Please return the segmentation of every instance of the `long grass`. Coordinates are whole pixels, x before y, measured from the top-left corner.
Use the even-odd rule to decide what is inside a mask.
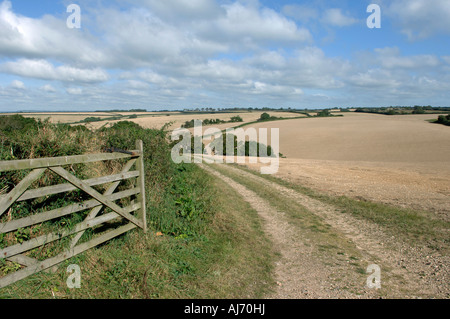
[[[257,298],[263,296],[273,285],[272,272],[273,254],[270,242],[264,237],[257,214],[242,198],[226,185],[206,174],[197,166],[185,164],[174,164],[170,159],[170,145],[165,131],[144,129],[132,122],[120,122],[111,127],[93,132],[82,128],[55,125],[48,122],[35,122],[18,118],[0,118],[0,135],[1,141],[0,160],[69,155],[100,152],[107,147],[131,149],[137,139],[144,140],[148,233],[134,230],[62,263],[55,273],[39,273],[0,290],[0,298],[23,298],[27,299],[70,298],[114,299],[119,298]],[[75,214],[71,217],[36,226],[36,230],[0,235],[0,245],[8,245],[37,236],[48,230],[57,230],[74,224],[84,218],[84,214]],[[76,173],[86,178],[120,169],[120,163],[106,163],[89,166],[74,167]],[[83,199],[79,191],[65,196],[44,199],[39,205],[43,209],[61,207]],[[81,267],[81,289],[69,289],[66,283],[69,275],[66,270],[72,263]],[[15,210],[22,215],[4,217],[1,221],[36,213],[35,202],[23,204]],[[21,267],[0,258],[0,276],[16,271]],[[55,253],[56,247],[46,245],[38,251],[31,252],[32,257],[47,258]],[[2,174],[2,183],[7,189],[23,177],[17,173]],[[48,176],[38,183],[59,183],[53,176]],[[96,234],[87,231],[87,239]]]

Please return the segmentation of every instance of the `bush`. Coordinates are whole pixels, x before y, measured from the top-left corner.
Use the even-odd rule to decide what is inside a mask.
[[[327,109],[321,111],[316,115],[319,117],[327,117],[331,116],[331,114],[329,110]]]
[[[98,117],[88,117],[81,121],[81,122],[85,123],[94,122],[98,122],[102,121],[102,119]]]
[[[73,127],[28,119],[18,116],[5,118],[0,116],[0,160],[10,160],[77,155],[88,153],[100,153],[103,149],[113,147],[126,150],[134,150],[136,140],[142,140],[144,144],[145,187],[147,195],[148,219],[149,227],[169,235],[194,235],[202,231],[202,226],[211,213],[212,204],[208,204],[208,188],[196,167],[188,164],[175,164],[171,159],[171,146],[165,130],[145,129],[133,122],[121,121],[108,128],[91,131],[82,127]],[[85,200],[88,196],[79,192],[71,192],[22,203],[12,210],[16,217],[22,217],[35,212],[37,208],[59,208],[74,202]],[[76,176],[82,179],[96,177],[100,173],[110,172],[120,166],[110,161],[90,164],[73,165]],[[23,178],[27,172],[23,171],[0,172],[0,191],[7,192]],[[59,177],[47,171],[38,183],[40,187],[55,184],[64,183]],[[72,218],[77,218],[77,214],[73,214]]]
[[[442,124],[448,126],[450,126],[450,114],[448,115],[440,115],[437,120],[436,123]]]
[[[215,155],[221,155],[225,156],[228,155],[232,155],[237,156],[239,147],[243,146],[244,152],[244,156],[252,156],[254,155],[249,153],[252,149],[256,149],[256,156],[259,157],[274,157],[271,146],[267,146],[261,143],[255,142],[245,141],[244,145],[238,143],[237,136],[233,134],[222,134],[222,140],[218,139],[211,142],[210,147],[214,149],[218,142],[222,141],[222,154],[217,153],[216,151]],[[231,139],[234,141],[233,148],[233,154],[227,154],[226,143],[227,145],[227,140]]]
[[[265,121],[270,120],[271,116],[267,113],[262,113],[264,114],[261,114],[259,121]]]
[[[230,122],[243,122],[243,119],[239,116],[234,116],[233,118],[232,116]]]
[[[412,114],[425,114],[425,111],[423,107],[419,106],[414,106],[414,110],[413,110]]]
[[[148,219],[151,227],[165,234],[175,236],[186,235],[191,236],[201,231],[203,223],[209,216],[211,205],[202,203],[208,203],[208,189],[201,178],[192,178],[192,174],[196,174],[196,168],[188,164],[175,164],[171,158],[171,146],[168,142],[167,136],[168,132],[164,130],[144,129],[135,123],[127,121],[121,121],[108,128],[102,129],[105,139],[105,147],[114,147],[124,149],[130,149],[138,139],[142,140],[144,145],[144,155],[147,197],[147,206],[150,213]]]
[[[23,116],[19,115],[13,115],[11,116],[0,116],[0,131],[4,133],[10,133],[23,131],[28,130],[35,130],[38,126],[38,125],[37,121],[33,118],[24,118]]]

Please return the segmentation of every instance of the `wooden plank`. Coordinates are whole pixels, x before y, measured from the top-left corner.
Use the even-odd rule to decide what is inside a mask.
[[[133,224],[128,224],[95,238],[88,242],[77,246],[58,255],[41,262],[36,263],[36,264],[23,269],[16,272],[8,275],[0,279],[0,289],[23,279],[29,276],[41,271],[52,267],[62,262],[83,252],[101,244],[111,239],[129,231],[137,227]]]
[[[77,188],[71,184],[60,184],[58,185],[49,186],[36,189],[28,190],[19,197],[16,201],[17,202],[38,198],[40,197],[58,194],[75,190]],[[139,171],[133,171],[131,172],[125,172],[118,174],[106,176],[84,180],[85,183],[90,186],[95,186],[118,181],[123,180],[134,178],[139,176]],[[0,196],[0,200],[8,196],[6,195]]]
[[[114,192],[121,182],[119,180],[108,187],[108,189],[104,192],[103,196],[108,196],[114,193]],[[93,208],[85,219],[85,221],[88,220],[95,218],[97,215],[101,210],[102,206],[98,206],[98,207]],[[136,158],[126,163],[122,169],[121,173],[126,174],[136,162]],[[78,242],[85,232],[83,231],[79,233],[73,238],[71,245],[71,248],[75,247]]]
[[[8,210],[11,205],[21,196],[34,181],[40,178],[46,169],[36,169],[31,172],[12,190],[5,197],[0,200],[0,216],[7,210]]]
[[[38,262],[38,260],[33,258],[22,255],[17,255],[9,258],[7,258],[7,260],[18,263],[19,264],[25,266],[30,266]]]
[[[116,213],[110,213],[93,219],[79,223],[73,229],[60,232],[56,232],[44,235],[31,239],[20,244],[13,245],[0,250],[0,258],[10,258],[14,256],[60,239],[99,225],[109,221],[122,217]],[[125,209],[126,212],[130,212],[138,210],[141,204],[137,203],[130,206]]]
[[[144,161],[143,156],[144,152],[143,145],[143,141],[139,139],[136,143],[136,147],[140,153],[141,155],[137,161],[137,168],[139,172],[138,183],[139,188],[140,187],[141,191],[139,195],[138,196],[138,200],[141,204],[141,208],[138,212],[138,218],[141,218],[144,227],[143,229],[145,234],[147,232],[146,209],[146,203],[145,178]]]
[[[30,169],[43,168],[45,167],[71,165],[74,164],[113,160],[128,158],[134,158],[139,156],[139,151],[130,151],[137,154],[136,155],[132,155],[120,153],[108,153],[90,154],[71,156],[50,158],[30,159],[25,160],[5,161],[0,161],[0,172],[15,170]]]
[[[0,233],[7,233],[12,231],[48,221],[52,219],[61,217],[85,210],[90,209],[97,207],[103,207],[103,204],[96,200],[92,199],[81,203],[74,204],[64,207],[45,212],[15,220],[6,223],[0,224]],[[115,201],[124,198],[139,194],[141,190],[138,188],[131,189],[116,193],[108,196],[108,199]]]
[[[133,223],[137,226],[143,229],[144,227],[141,220],[139,220],[135,217],[125,211],[120,207],[112,201],[107,198],[98,192],[94,189],[87,185],[82,181],[74,176],[70,174],[64,169],[61,167],[50,167],[49,169],[56,173],[65,179],[70,183],[79,188],[114,211],[120,215]]]
[[[34,265],[39,262],[39,260],[23,255],[17,255],[6,259],[8,260],[19,264],[23,266],[30,266]],[[57,266],[55,266],[53,267],[43,271],[46,272],[51,273],[55,273],[57,270]]]

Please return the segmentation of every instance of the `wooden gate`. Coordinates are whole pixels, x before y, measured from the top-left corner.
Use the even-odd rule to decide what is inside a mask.
[[[72,257],[133,229],[138,227],[146,231],[146,205],[144,179],[143,145],[142,141],[136,141],[136,151],[118,151],[113,149],[110,153],[91,154],[74,156],[0,162],[0,173],[9,171],[22,170],[32,170],[29,174],[18,183],[8,194],[0,196],[0,218],[16,203],[56,194],[80,190],[89,195],[90,199],[64,207],[50,210],[29,216],[0,223],[0,236],[69,215],[90,210],[84,220],[68,229],[43,235],[6,247],[0,247],[0,258],[21,265],[21,269],[0,278],[0,289],[36,273],[50,268]],[[70,173],[64,167],[76,164],[115,160],[129,159],[118,174],[82,180]],[[71,236],[69,247],[64,248],[63,252],[44,260],[40,260],[27,256],[27,252],[50,243],[69,237]],[[31,185],[41,177],[47,169],[64,179],[67,183],[33,189],[29,189]],[[112,221],[122,221],[121,225],[101,234],[86,242],[79,244],[80,239],[86,230],[108,223],[110,229]],[[126,190],[115,192],[122,181],[136,179],[136,183]],[[114,202],[127,198],[131,201],[128,207],[121,207]],[[109,184],[103,194],[92,187],[105,184]],[[113,212],[100,214],[106,206]]]

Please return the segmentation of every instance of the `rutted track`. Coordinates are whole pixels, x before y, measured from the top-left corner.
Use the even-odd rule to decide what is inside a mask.
[[[226,182],[245,198],[260,215],[264,221],[265,229],[281,256],[276,266],[276,276],[279,284],[275,293],[268,298],[374,298],[378,297],[397,298],[412,298],[416,297],[435,298],[449,298],[448,279],[448,257],[436,255],[427,248],[412,247],[387,235],[377,225],[342,213],[335,207],[263,178],[231,166],[201,165],[205,170]],[[299,210],[300,206],[320,219],[322,223],[329,227],[326,234],[316,235],[301,228],[298,223],[293,223],[289,210]],[[377,290],[365,288],[365,279],[369,275],[361,272],[361,266],[365,268],[370,264],[378,264],[382,270],[382,289]],[[265,195],[250,189],[237,181],[238,176],[259,185],[260,190],[266,189],[276,193],[278,198],[265,199]],[[274,200],[285,201],[291,204],[280,210],[273,205]],[[337,249],[317,249],[329,246]],[[359,273],[353,270],[359,265]],[[329,238],[337,238],[332,243]]]

